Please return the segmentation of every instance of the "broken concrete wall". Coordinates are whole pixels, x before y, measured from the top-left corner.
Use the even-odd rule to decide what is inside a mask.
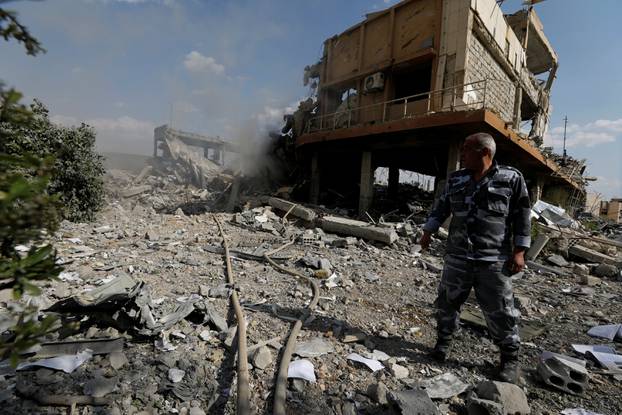
[[[462,85],[464,81],[466,62],[466,55],[468,35],[471,29],[472,19],[469,9],[469,0],[444,0],[442,8],[442,19],[440,45],[439,55],[438,60],[437,75],[434,88],[439,89]],[[443,95],[441,102],[440,107],[445,110],[449,108],[452,102],[452,95],[451,91],[446,91]]]
[[[479,18],[484,27],[491,35],[496,45],[505,55],[508,61],[515,71],[519,72],[524,65],[526,58],[525,52],[520,41],[509,25],[508,25],[501,9],[495,0],[471,0],[471,9]]]
[[[486,90],[465,91],[465,95],[474,93],[477,97],[474,101],[479,102],[485,99],[487,108],[491,109],[499,114],[504,121],[511,121],[513,116],[516,89],[510,77],[475,34],[470,34],[468,42],[467,64],[465,82],[469,83],[484,80],[490,80],[486,86]]]
[[[192,148],[173,136],[166,134],[165,139],[167,147],[170,152],[172,159],[184,166],[190,175],[190,181],[198,187],[204,187],[221,171],[221,167],[214,162],[205,158],[198,154]]]

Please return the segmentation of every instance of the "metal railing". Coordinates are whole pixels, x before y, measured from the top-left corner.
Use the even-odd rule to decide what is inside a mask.
[[[492,109],[501,114],[512,113],[513,108],[502,108],[510,103],[503,103],[496,92],[505,87],[509,87],[508,93],[515,87],[509,82],[501,80],[486,79],[474,82],[417,94],[380,103],[356,107],[314,117],[309,120],[306,127],[307,133],[344,128],[363,125],[380,124],[387,122],[427,115],[432,113],[449,112],[459,110]],[[513,97],[512,91],[509,96]]]

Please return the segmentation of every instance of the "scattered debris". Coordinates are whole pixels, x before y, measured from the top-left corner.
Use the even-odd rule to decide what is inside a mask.
[[[612,325],[604,325],[592,327],[587,333],[589,336],[603,338],[613,341],[613,340],[622,341],[622,324],[616,324]]]
[[[306,359],[301,359],[290,362],[288,370],[287,378],[294,378],[303,379],[309,382],[314,383],[316,382],[314,367],[312,362]]]
[[[368,359],[356,353],[352,353],[345,357],[348,360],[361,363],[366,366],[373,372],[384,369],[384,365],[382,365],[379,361],[372,359]]]
[[[475,393],[477,398],[482,400],[489,401],[499,404],[503,410],[502,414],[529,415],[531,411],[526,395],[520,387],[514,384],[494,381],[483,381],[478,384],[475,389]],[[469,415],[483,412],[474,412],[471,404],[469,407]],[[477,405],[488,406],[479,401]],[[491,408],[495,408],[497,405],[490,405]],[[487,411],[483,413],[496,413]]]
[[[304,342],[297,343],[294,353],[299,356],[305,358],[310,358],[322,356],[329,353],[333,353],[335,351],[334,347],[332,343],[320,337],[316,337],[312,339]]]
[[[381,242],[387,244],[393,244],[398,238],[397,233],[391,228],[383,228],[376,226],[372,226],[365,222],[344,218],[332,216],[324,216],[321,221],[321,226],[324,231],[353,236],[369,240]]]
[[[421,382],[421,387],[423,387],[431,399],[449,399],[466,391],[469,387],[469,385],[463,382],[451,372],[448,372],[430,379]]]
[[[537,369],[540,378],[548,385],[568,393],[580,395],[584,393],[587,386],[588,376],[585,366],[585,361],[558,354],[544,351],[540,357]]]
[[[35,367],[42,367],[56,370],[60,370],[66,373],[71,373],[84,363],[91,359],[93,355],[91,351],[87,349],[74,355],[63,355],[46,359],[43,359],[32,362],[26,362],[20,363],[17,367],[17,371],[28,369]]]
[[[388,394],[390,399],[400,410],[402,415],[417,415],[421,414],[440,415],[440,411],[427,394],[425,390],[419,389],[410,389],[412,390],[396,391],[392,391]]]

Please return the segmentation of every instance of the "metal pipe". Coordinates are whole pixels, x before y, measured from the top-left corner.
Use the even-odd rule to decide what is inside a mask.
[[[311,301],[305,310],[299,317],[292,328],[285,347],[283,351],[278,371],[274,397],[273,410],[273,415],[286,415],[286,401],[287,379],[288,370],[290,361],[295,348],[296,340],[304,321],[315,308],[319,300],[319,287],[317,282],[297,272],[285,268],[276,263],[266,253],[264,257],[273,267],[282,272],[306,281],[311,285],[313,296]],[[271,253],[276,252],[291,244],[290,242],[284,246],[270,252]]]
[[[248,367],[247,344],[245,320],[236,290],[233,290],[231,295],[230,300],[235,312],[238,325],[237,332],[238,341],[237,360],[237,408],[236,413],[239,415],[248,415],[251,413],[250,402],[250,392]],[[234,284],[230,255],[225,233],[220,222],[217,217],[213,215],[223,241],[224,254],[226,267],[227,281],[230,284]]]

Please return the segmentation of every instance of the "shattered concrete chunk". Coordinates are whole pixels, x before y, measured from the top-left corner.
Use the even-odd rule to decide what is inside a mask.
[[[389,396],[390,400],[400,409],[402,415],[420,415],[424,414],[429,415],[439,415],[441,414],[438,408],[423,389],[410,389],[412,390],[396,391],[390,391]]]
[[[257,349],[252,355],[251,362],[253,366],[259,369],[265,369],[271,364],[273,360],[273,356],[271,350],[266,346],[262,346]]]
[[[554,265],[561,267],[565,267],[569,265],[568,261],[567,261],[560,255],[552,255],[548,257],[547,256],[547,261],[553,264]]]
[[[476,396],[473,396],[468,399],[467,404],[467,409],[468,415],[506,415],[502,404],[491,400],[477,398]]]
[[[126,364],[128,363],[128,360],[126,356],[123,352],[114,352],[110,354],[109,359],[111,367],[112,367],[116,370],[120,369],[121,368]]]
[[[297,344],[294,353],[299,356],[305,358],[318,357],[335,351],[334,347],[331,342],[323,338],[319,337],[314,338]]]
[[[389,367],[390,371],[394,378],[399,379],[403,379],[408,377],[409,376],[409,372],[408,368],[400,365],[396,363],[389,365]]]
[[[373,383],[368,386],[366,394],[370,397],[371,400],[381,405],[385,405],[388,404],[388,400],[387,396],[389,391],[385,384],[381,382]]]
[[[119,378],[106,378],[102,376],[98,376],[86,382],[84,386],[84,395],[90,396],[98,398],[103,397],[112,392],[113,392],[116,387]]]
[[[426,391],[431,399],[449,399],[466,391],[469,387],[469,385],[463,382],[451,372],[448,372],[422,382],[421,385]]]
[[[612,278],[616,277],[620,275],[620,271],[616,266],[608,264],[599,264],[594,270],[594,274],[602,278]]]
[[[130,198],[141,194],[144,193],[150,192],[153,188],[149,185],[142,185],[140,186],[133,187],[126,189],[122,190],[121,193],[122,197],[126,198]]]
[[[493,381],[483,381],[477,385],[475,390],[478,398],[493,401],[499,403],[503,408],[504,414],[527,415],[531,414],[531,410],[524,392],[519,386],[509,383]]]

